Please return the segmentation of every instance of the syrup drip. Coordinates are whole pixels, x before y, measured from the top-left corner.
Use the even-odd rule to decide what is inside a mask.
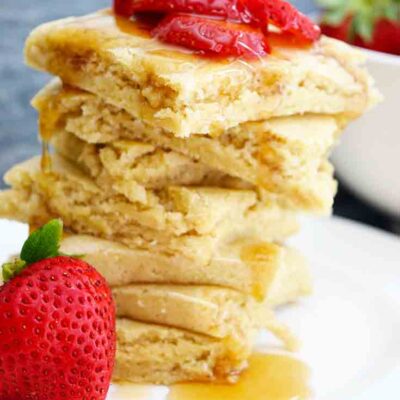
[[[151,38],[151,31],[156,25],[160,18],[156,16],[152,17],[146,14],[144,14],[137,17],[132,17],[132,19],[128,19],[117,15],[115,15],[115,23],[119,30],[124,33],[142,37],[147,38]]]
[[[50,142],[56,130],[59,120],[60,113],[59,112],[59,105],[62,96],[64,92],[62,90],[59,95],[54,97],[51,101],[44,102],[39,106],[40,110],[39,117],[39,132],[42,143],[42,147],[41,168],[43,173],[47,174],[51,173],[52,169],[52,160],[50,150]]]
[[[52,166],[52,162],[50,153],[49,148],[49,143],[46,141],[42,141],[42,148],[41,165],[41,169],[45,174],[49,174],[51,172]]]
[[[244,246],[241,251],[241,260],[246,264],[251,266],[255,276],[258,276],[258,272],[261,268],[264,273],[268,273],[269,277],[268,282],[273,283],[278,266],[276,262],[275,262],[279,249],[276,245],[267,243],[257,243]],[[262,300],[265,296],[265,288],[258,284],[256,279],[254,279],[253,295],[258,299]]]
[[[300,361],[288,356],[280,355],[255,354],[251,357],[249,369],[242,374],[237,384],[227,385],[193,383],[187,384],[172,385],[168,400],[262,400],[306,400],[311,398],[311,391],[308,385],[310,373],[308,368]]]

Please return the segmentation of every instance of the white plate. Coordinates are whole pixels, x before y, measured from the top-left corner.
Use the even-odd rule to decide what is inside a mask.
[[[310,258],[315,278],[316,291],[313,297],[279,312],[281,318],[287,322],[299,336],[303,344],[300,356],[311,368],[313,376],[313,387],[317,400],[395,400],[400,398],[400,241],[397,237],[338,218],[326,220],[305,220],[301,235],[293,240],[294,244],[303,250]],[[17,252],[28,230],[22,225],[0,220],[0,261]],[[115,400],[144,398],[163,399],[168,389],[160,387],[150,389],[151,396],[139,396],[142,392],[150,393],[144,388],[137,388],[133,391],[128,387],[123,388],[124,393],[114,386],[111,390],[108,400]]]

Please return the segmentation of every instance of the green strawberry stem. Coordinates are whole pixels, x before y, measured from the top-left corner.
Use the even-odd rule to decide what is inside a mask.
[[[63,230],[63,222],[59,219],[53,219],[45,225],[32,233],[30,235],[24,244],[21,251],[20,258],[8,263],[3,264],[2,271],[3,281],[7,282],[20,273],[29,265],[44,259],[62,255],[59,251]]]
[[[7,263],[3,264],[2,269],[3,282],[7,282],[20,273],[27,266],[26,262],[20,259],[15,259],[14,261]]]

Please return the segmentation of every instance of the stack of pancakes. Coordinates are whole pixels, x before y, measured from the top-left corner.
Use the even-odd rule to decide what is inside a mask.
[[[118,313],[118,349],[115,378],[137,382],[170,383],[181,381],[234,380],[245,367],[257,332],[266,327],[290,345],[291,337],[273,316],[271,309],[310,293],[312,285],[306,262],[298,252],[284,245],[285,240],[298,230],[297,215],[302,212],[330,214],[336,189],[332,167],[327,158],[345,125],[365,111],[377,98],[369,77],[360,66],[364,61],[359,54],[344,44],[325,38],[311,47],[299,48],[283,44],[264,60],[212,60],[158,42],[134,22],[121,20],[107,10],[79,18],[71,18],[46,24],[36,29],[27,40],[26,59],[31,66],[58,76],[32,100],[38,112],[42,139],[54,148],[51,165],[38,157],[14,167],[5,177],[11,189],[0,194],[0,215],[38,226],[55,217],[61,217],[68,232],[62,250],[71,254],[81,254],[103,274],[113,289]]]

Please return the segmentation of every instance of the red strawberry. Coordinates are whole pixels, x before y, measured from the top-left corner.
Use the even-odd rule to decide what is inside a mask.
[[[265,56],[269,51],[269,47],[266,36],[258,29],[247,26],[220,21],[197,16],[181,14],[171,14],[163,19],[159,25],[153,30],[152,34],[160,40],[169,43],[183,46],[204,53],[222,56],[233,56],[256,57]]]
[[[354,44],[358,46],[373,50],[392,54],[396,55],[400,55],[400,22],[395,21],[382,18],[384,19],[377,20],[375,24],[373,34],[371,40],[365,39],[361,35],[356,35],[354,40]]]
[[[322,33],[333,38],[344,41],[349,41],[350,39],[350,30],[352,22],[352,16],[348,16],[345,18],[338,24],[333,25],[329,24],[323,23],[320,25]]]
[[[32,234],[23,247],[20,260],[3,266],[3,276],[7,281],[0,289],[0,399],[9,400],[104,400],[108,392],[115,355],[115,310],[110,291],[104,279],[88,264],[80,260],[64,256],[55,256],[58,252],[58,240],[61,235],[62,225],[60,221],[54,220]]]
[[[257,21],[261,26],[265,27],[270,23],[281,29],[284,32],[289,32],[298,38],[308,42],[312,42],[318,40],[321,34],[320,28],[307,17],[299,11],[292,5],[288,2],[283,0],[242,0],[255,21]]]
[[[334,2],[327,0],[319,0],[319,2],[324,8],[324,13],[321,28],[324,34],[347,42],[355,45],[373,50],[400,55],[400,2],[397,0],[338,0]]]
[[[168,1],[162,0],[114,0],[114,9],[117,14],[124,16],[131,17],[134,13],[141,12],[174,13],[187,13],[220,17],[223,18],[242,22],[246,22],[246,15],[241,13],[240,6],[240,0],[172,0]]]
[[[340,24],[334,25],[323,23],[321,25],[322,32],[326,35],[358,46],[372,50],[399,55],[400,55],[400,23],[386,19],[381,19],[375,22],[371,39],[365,38],[361,35],[357,33],[352,29],[353,17],[347,16]]]

